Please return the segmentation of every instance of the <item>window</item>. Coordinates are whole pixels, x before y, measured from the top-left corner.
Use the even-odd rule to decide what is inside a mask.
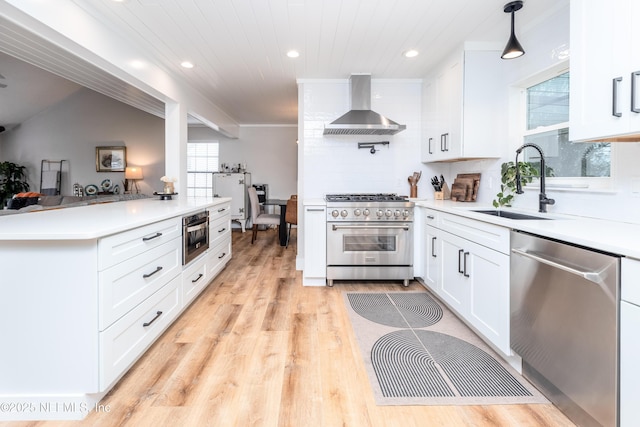
[[[211,197],[213,189],[213,177],[212,173],[218,171],[219,159],[219,145],[218,141],[201,141],[197,142],[189,142],[187,145],[187,197]]]
[[[609,143],[574,143],[569,140],[569,87],[570,73],[566,72],[526,88],[526,129],[524,136],[524,143],[533,143],[541,147],[544,153],[546,162],[546,177],[557,177],[552,181],[573,186],[586,187],[592,186],[597,183],[593,178],[608,178],[611,174],[611,147]],[[539,166],[539,155],[536,150],[526,148],[523,152],[524,160]]]

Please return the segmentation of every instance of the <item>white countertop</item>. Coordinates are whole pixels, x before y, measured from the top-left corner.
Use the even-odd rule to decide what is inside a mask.
[[[0,216],[0,241],[25,240],[82,240],[98,238],[155,222],[192,213],[216,205],[229,202],[231,198],[196,198],[176,197],[172,200],[163,200],[153,198],[125,201],[40,211]]]
[[[550,213],[545,214],[532,210],[527,210],[503,208],[504,210],[549,218],[552,220],[514,220],[476,212],[472,210],[495,209],[491,206],[448,201],[424,200],[414,199],[416,206],[421,206],[486,222],[506,227],[511,229],[524,231],[616,254],[640,259],[640,224],[625,223],[608,220]]]

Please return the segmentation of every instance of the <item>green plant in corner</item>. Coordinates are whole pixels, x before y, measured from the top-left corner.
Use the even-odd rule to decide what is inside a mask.
[[[516,167],[514,162],[510,161],[502,164],[501,169],[501,181],[500,192],[496,195],[496,199],[493,200],[493,206],[497,208],[504,206],[510,207],[513,199],[516,193]],[[538,171],[531,163],[522,161],[524,162],[518,162],[518,167],[521,177],[521,183],[523,187],[532,182],[534,178],[539,176]]]
[[[15,194],[29,190],[29,185],[26,179],[26,166],[20,166],[11,162],[5,161],[0,163],[0,209],[5,206],[6,200],[10,198]]]

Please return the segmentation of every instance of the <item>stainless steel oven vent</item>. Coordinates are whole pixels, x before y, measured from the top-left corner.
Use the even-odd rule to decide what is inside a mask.
[[[325,126],[323,134],[326,135],[393,135],[405,129],[407,125],[402,125],[376,112],[371,110],[371,75],[365,74],[355,74],[350,76],[351,110],[329,124]]]

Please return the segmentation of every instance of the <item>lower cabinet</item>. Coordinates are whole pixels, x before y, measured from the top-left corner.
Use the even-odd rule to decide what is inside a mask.
[[[326,206],[318,204],[304,204],[304,257],[303,280],[303,285],[308,286],[326,286]]]
[[[456,314],[462,318],[486,339],[506,355],[510,355],[510,318],[509,295],[510,259],[508,253],[508,241],[509,229],[441,212],[427,210],[424,236],[425,252],[423,281],[427,287],[444,301]]]
[[[621,273],[621,288],[620,319],[620,369],[619,373],[620,385],[620,410],[619,425],[623,427],[636,426],[640,417],[640,386],[640,364],[638,364],[638,354],[640,354],[640,342],[637,337],[640,329],[640,281],[640,260],[628,258],[622,258]]]
[[[507,355],[511,354],[509,336],[509,256],[443,231],[440,235],[442,258],[442,265],[439,295],[444,300],[479,332],[499,349]]]

